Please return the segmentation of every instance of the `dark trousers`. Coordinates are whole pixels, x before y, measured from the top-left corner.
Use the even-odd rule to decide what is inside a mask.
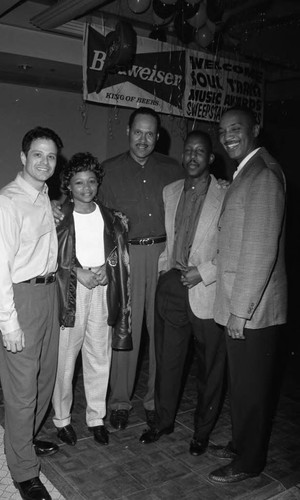
[[[191,310],[188,297],[188,289],[181,284],[179,271],[172,269],[160,277],[157,288],[155,314],[155,346],[157,366],[155,388],[155,403],[158,419],[158,428],[161,430],[174,424],[185,364],[191,337],[195,337],[195,351],[197,358],[197,403],[194,420],[195,427],[194,438],[200,441],[207,440],[215,424],[220,408],[224,378],[225,356],[226,349],[225,344],[224,331],[211,319],[201,319],[195,316]]]
[[[39,475],[40,464],[33,446],[33,439],[40,427],[50,402],[54,384],[56,372],[59,331],[56,283],[44,285],[21,284],[14,285],[14,299],[20,326],[25,336],[25,348],[20,352],[12,353],[4,348],[1,341],[0,346],[0,372],[4,397],[5,413],[5,431],[4,440],[7,463],[13,479],[18,482],[25,481]]]
[[[259,473],[264,469],[266,462],[268,445],[272,426],[272,419],[275,410],[278,393],[278,382],[276,378],[276,368],[279,369],[278,360],[278,353],[279,337],[282,327],[277,326],[253,330],[245,329],[246,340],[233,339],[226,334],[229,373],[230,399],[233,437],[232,442],[233,447],[238,453],[238,461],[241,471]]]

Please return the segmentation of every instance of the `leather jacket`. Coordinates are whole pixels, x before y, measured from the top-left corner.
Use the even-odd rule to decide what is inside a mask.
[[[132,350],[131,320],[130,283],[128,241],[128,219],[123,213],[108,208],[96,201],[100,209],[104,223],[104,246],[106,262],[106,272],[108,281],[107,290],[108,325],[112,327],[112,348],[119,350]],[[61,327],[73,327],[75,323],[77,278],[76,267],[82,267],[76,258],[75,245],[75,228],[73,215],[74,203],[67,198],[62,207],[64,218],[57,226],[58,246],[58,267],[57,274],[59,305],[59,318]]]

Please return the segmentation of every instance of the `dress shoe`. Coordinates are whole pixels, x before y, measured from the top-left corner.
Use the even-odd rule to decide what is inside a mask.
[[[145,409],[146,419],[147,425],[148,425],[150,429],[156,427],[156,414],[155,410],[151,410]]]
[[[237,464],[235,460],[229,464],[213,471],[208,475],[208,479],[213,482],[222,484],[239,482],[249,478],[255,477],[259,475],[259,473],[255,473],[245,472],[241,471]]]
[[[52,455],[58,452],[59,448],[57,444],[50,442],[38,440],[33,440],[33,444],[35,449],[36,455],[41,456],[45,456]]]
[[[174,430],[174,428],[175,427],[171,426],[164,429],[160,430],[156,428],[151,428],[145,431],[144,431],[139,440],[141,443],[146,444],[150,444],[155,442],[159,440],[161,436],[165,434],[166,435],[171,434]]]
[[[125,409],[121,409],[117,410],[112,410],[110,416],[110,424],[115,428],[119,430],[123,430],[127,427],[128,423],[129,415],[129,411]]]
[[[232,460],[236,458],[237,458],[237,454],[233,448],[231,442],[230,442],[224,447],[225,446],[215,445],[210,445],[208,448],[208,452],[215,457],[219,458],[220,459],[228,459]]]
[[[45,487],[40,480],[39,477],[35,477],[29,480],[21,482],[14,482],[19,491],[22,499],[27,500],[51,500],[51,497],[47,491]]]
[[[74,429],[73,428],[71,424],[67,424],[69,425],[63,427],[57,428],[57,435],[60,440],[68,445],[73,446],[75,446],[77,441],[77,437]]]
[[[207,449],[208,445],[208,440],[198,441],[196,439],[192,439],[190,443],[189,451],[191,455],[195,456],[199,456],[205,453]]]
[[[102,445],[108,445],[109,441],[109,433],[105,426],[104,425],[100,425],[98,426],[90,427],[89,429],[94,435],[94,440],[98,443]]]

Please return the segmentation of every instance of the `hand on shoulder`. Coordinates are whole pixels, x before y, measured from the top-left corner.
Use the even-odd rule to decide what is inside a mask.
[[[222,189],[226,189],[230,186],[230,182],[227,180],[219,178],[218,180],[217,178],[217,188]]]
[[[63,220],[64,216],[64,215],[61,210],[61,206],[60,202],[56,200],[52,200],[51,203],[52,212],[56,227],[59,223],[59,222]]]

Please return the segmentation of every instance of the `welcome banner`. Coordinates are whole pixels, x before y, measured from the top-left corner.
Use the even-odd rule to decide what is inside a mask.
[[[234,105],[246,106],[253,110],[256,116],[258,123],[262,123],[263,119],[263,97],[264,81],[263,72],[252,67],[248,63],[239,62],[223,58],[196,51],[188,50],[186,56],[186,83],[184,97],[184,116],[201,120],[218,122],[223,112],[230,107]]]
[[[246,63],[238,62],[197,51],[186,49],[158,41],[142,37],[137,37],[137,48],[132,65],[128,70],[115,73],[105,73],[104,65],[106,54],[105,37],[110,30],[86,24],[84,40],[83,74],[84,94],[84,100],[107,104],[136,108],[140,106],[148,106],[159,112],[179,116],[207,121],[219,121],[221,113],[234,104],[248,105],[255,113],[259,122],[263,121],[263,71],[256,70]],[[99,81],[101,85],[99,90]]]

